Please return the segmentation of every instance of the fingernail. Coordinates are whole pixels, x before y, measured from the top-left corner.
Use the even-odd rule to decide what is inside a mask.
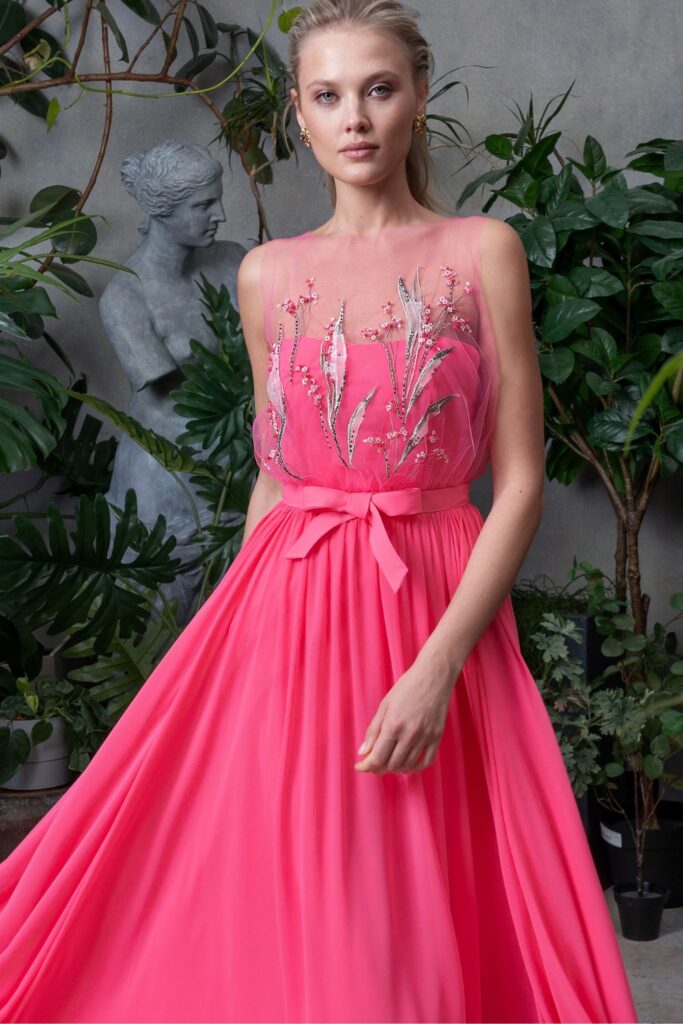
[[[367,740],[364,740],[358,750],[358,753],[361,754],[363,753],[367,746]]]

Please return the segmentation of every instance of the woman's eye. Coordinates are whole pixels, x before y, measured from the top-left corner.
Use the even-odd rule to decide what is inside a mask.
[[[392,91],[390,86],[382,84],[372,87],[371,92],[377,89],[382,89],[387,91],[382,95],[386,95],[386,93]],[[325,96],[334,96],[335,94],[331,91],[327,90],[316,95],[316,101],[320,99]],[[327,105],[324,100],[322,105]]]

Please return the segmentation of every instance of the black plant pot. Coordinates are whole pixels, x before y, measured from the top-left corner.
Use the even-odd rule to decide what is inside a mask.
[[[644,873],[654,888],[668,893],[664,906],[668,908],[683,906],[683,821],[659,817],[660,828],[646,830],[644,853]],[[602,819],[600,824],[601,832],[606,846],[616,893],[616,886],[623,883],[632,883],[636,876],[635,848],[630,827],[624,820],[608,821]]]
[[[669,890],[662,891],[650,881],[644,881],[642,895],[638,894],[636,881],[618,883],[614,887],[614,894],[619,914],[623,937],[637,941],[651,941],[659,937],[663,910],[669,895]]]

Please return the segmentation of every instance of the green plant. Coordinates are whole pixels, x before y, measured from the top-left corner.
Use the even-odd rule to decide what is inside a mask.
[[[35,118],[44,122],[48,132],[59,131],[60,117],[87,93],[103,93],[101,144],[96,149],[88,182],[77,198],[76,210],[82,210],[91,194],[107,154],[116,96],[122,95],[148,101],[200,102],[218,127],[218,138],[239,157],[249,183],[259,216],[259,241],[269,234],[259,186],[272,182],[272,162],[288,159],[294,150],[288,138],[288,119],[281,116],[289,92],[285,68],[274,49],[264,40],[282,0],[273,0],[263,28],[258,34],[237,24],[217,21],[203,3],[172,3],[162,16],[148,0],[116,0],[86,4],[77,39],[72,39],[71,4],[60,2],[30,18],[19,0],[0,0],[0,102],[10,99]],[[139,19],[136,37],[127,39],[117,19],[119,14]],[[299,9],[281,12],[277,22],[281,32],[287,32]],[[200,85],[197,80],[209,69],[221,69],[210,85]],[[112,68],[110,48],[115,43],[124,67]],[[89,70],[83,73],[78,65],[87,51]],[[69,103],[63,108],[59,95],[68,92]],[[0,160],[9,152],[0,139]],[[271,143],[272,157],[267,158],[264,143]],[[137,82],[144,83],[145,91],[133,91]],[[101,55],[100,68],[93,57],[99,49]],[[142,59],[147,62],[144,70],[137,66]],[[67,54],[73,41],[73,56]],[[170,32],[163,26],[170,20]]]
[[[576,625],[562,614],[543,612],[538,629],[529,637],[537,652],[540,668],[535,677],[553,725],[575,795],[580,798],[603,778],[600,760],[600,720],[593,703],[600,684],[586,680],[580,659],[569,651],[567,640],[578,642],[581,638]]]
[[[580,615],[591,615],[595,605],[595,581],[590,587],[585,584],[576,586],[577,581],[588,577],[588,573],[578,572],[575,558],[568,577],[568,582],[560,586],[543,574],[516,582],[511,589],[511,596],[522,654],[533,675],[538,679],[543,671],[542,646],[534,641],[534,633],[541,625],[545,613],[551,613],[561,617],[571,614]]]
[[[683,594],[674,594],[669,601],[676,614],[666,623],[657,623],[647,636],[635,630],[635,619],[624,611],[623,603],[607,595],[600,570],[588,563],[580,563],[594,588],[591,598],[598,630],[604,637],[602,652],[615,659],[600,676],[587,683],[577,659],[568,652],[566,640],[574,635],[572,623],[561,616],[544,613],[541,627],[532,638],[541,653],[544,669],[537,681],[552,720],[576,794],[580,797],[591,785],[601,806],[620,815],[627,823],[634,839],[638,891],[642,894],[644,850],[647,831],[658,827],[657,811],[663,786],[683,790],[683,780],[678,773],[667,770],[667,763],[683,746],[683,661],[677,653],[677,635],[667,627],[683,615]],[[633,788],[633,811],[623,805],[616,793],[618,788],[614,780],[629,771]],[[599,737],[611,737],[610,757],[605,762],[599,748]]]
[[[507,221],[518,231],[528,258],[541,370],[544,382],[548,477],[569,485],[585,465],[592,468],[607,491],[616,519],[615,581],[618,600],[628,594],[637,632],[646,633],[649,596],[641,591],[639,533],[658,479],[674,476],[683,465],[683,417],[680,410],[681,372],[658,377],[667,361],[683,347],[683,147],[679,139],[655,139],[637,145],[626,168],[651,175],[655,180],[629,187],[622,169],[610,167],[598,139],[587,135],[581,161],[561,156],[561,132],[547,129],[566,101],[571,85],[553,111],[543,110],[537,124],[532,103],[525,115],[519,110],[519,131],[488,135],[485,149],[505,164],[473,180],[462,193],[458,203],[484,185],[493,190],[483,209],[488,210],[499,196],[519,208]],[[631,434],[628,429],[636,410],[655,379],[662,385]]]
[[[32,747],[48,739],[53,734],[53,725],[49,718],[59,715],[65,722],[64,736],[69,756],[68,767],[75,771],[83,771],[113,725],[105,710],[88,689],[54,677],[39,677],[31,681],[25,676],[16,678],[16,690],[0,699],[0,717],[15,723],[38,718],[31,728],[30,733],[19,725],[12,729],[7,725],[0,726],[0,785],[4,784],[27,760]]]
[[[111,719],[122,712],[179,633],[174,606],[163,596],[162,585],[170,581],[179,562],[169,557],[176,540],[166,535],[163,516],[149,532],[138,518],[134,493],[130,491],[113,529],[110,508],[101,492],[108,486],[113,448],[109,442],[94,443],[102,422],[86,415],[80,434],[76,435],[76,410],[86,405],[107,417],[161,463],[183,485],[197,522],[196,536],[203,545],[204,576],[196,601],[196,611],[223,575],[238,550],[255,471],[250,432],[253,409],[251,368],[236,312],[226,286],[216,289],[202,276],[201,287],[206,319],[217,339],[216,353],[194,339],[190,342],[196,361],[183,367],[184,381],[173,394],[177,410],[186,418],[186,428],[176,444],[140,425],[135,419],[96,396],[89,395],[80,381],[64,390],[63,421],[66,428],[47,457],[37,460],[42,475],[35,488],[56,474],[63,479],[63,489],[80,498],[74,516],[51,503],[46,511],[0,514],[12,520],[15,535],[0,537],[0,613],[22,650],[34,653],[30,675],[35,676],[47,651],[77,662],[67,677],[88,684],[92,696],[104,702]],[[203,524],[190,490],[182,481],[188,477],[213,512],[211,523]],[[20,671],[27,671],[25,655],[14,651],[12,670],[5,674],[11,686]],[[49,649],[35,638],[42,634],[58,638]],[[47,539],[35,525],[33,519],[46,519]],[[70,536],[67,524],[73,518],[75,527]]]
[[[612,757],[604,766],[605,780],[602,805],[621,814],[628,823],[634,839],[638,892],[642,894],[644,848],[647,829],[658,828],[657,812],[663,785],[683,791],[683,779],[676,773],[667,770],[667,764],[673,754],[683,749],[683,713],[678,709],[683,706],[683,661],[677,653],[677,637],[667,626],[683,615],[683,593],[671,596],[670,605],[678,612],[665,624],[657,622],[648,636],[636,631],[634,618],[620,609],[609,610],[597,619],[598,629],[607,636],[602,646],[603,652],[617,659],[602,675],[602,687],[596,695],[595,703],[603,732],[613,738]],[[608,781],[629,771],[633,787],[633,819],[621,804]],[[607,685],[616,674],[619,686]]]
[[[8,398],[0,398],[0,471],[8,473],[27,469],[48,458],[57,446],[67,427],[63,413],[67,400],[60,382],[54,375],[36,366],[24,354],[19,344],[42,337],[72,374],[74,369],[62,348],[47,330],[44,317],[57,315],[47,288],[54,288],[79,302],[78,295],[93,296],[83,277],[67,265],[75,259],[119,268],[118,264],[89,255],[96,237],[91,218],[73,211],[75,193],[59,186],[39,191],[30,202],[30,214],[18,220],[0,216],[0,241],[6,243],[25,228],[39,229],[31,238],[0,246],[0,349],[0,371],[4,390],[30,398],[40,413]],[[32,250],[49,242],[51,246],[48,273],[44,252]]]

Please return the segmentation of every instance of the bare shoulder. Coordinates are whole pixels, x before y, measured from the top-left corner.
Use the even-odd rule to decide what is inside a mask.
[[[498,355],[502,366],[520,368],[526,363],[529,373],[535,373],[536,346],[532,322],[532,297],[528,262],[523,242],[515,228],[504,221],[482,215],[480,228],[478,270],[480,290],[486,305],[492,326]]]
[[[478,255],[478,267],[481,289],[489,302],[499,304],[507,298],[508,302],[515,298],[524,305],[530,297],[530,281],[526,250],[519,234],[511,224],[493,217],[482,215],[476,219],[481,222],[479,230]]]
[[[254,364],[269,350],[264,328],[265,320],[265,312],[263,306],[263,273],[264,259],[268,257],[274,240],[254,246],[247,251],[239,264],[237,276],[237,300],[246,346]]]
[[[526,269],[526,254],[523,243],[519,234],[513,226],[504,221],[494,217],[481,214],[477,219],[481,221],[479,245],[480,261],[482,268],[492,267],[491,265],[511,262],[518,264],[523,263]]]
[[[243,287],[252,288],[257,288],[260,280],[261,267],[263,256],[264,245],[256,245],[247,251],[240,262],[238,269],[238,284]]]

